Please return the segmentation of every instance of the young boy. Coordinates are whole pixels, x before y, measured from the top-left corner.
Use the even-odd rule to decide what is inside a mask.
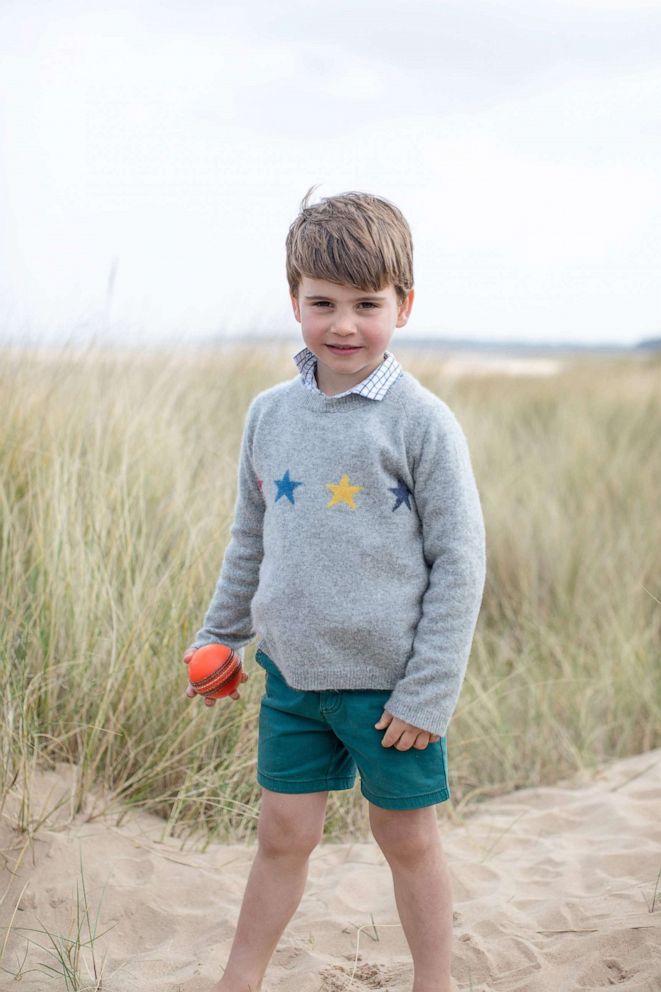
[[[485,575],[485,529],[465,435],[448,406],[401,367],[388,349],[395,328],[407,324],[413,301],[412,241],[408,224],[396,206],[377,196],[350,192],[309,206],[309,191],[287,235],[287,274],[294,313],[306,346],[294,356],[300,374],[255,396],[247,412],[241,449],[235,517],[218,582],[203,624],[183,661],[200,645],[220,641],[238,650],[260,635],[255,659],[267,672],[260,712],[257,779],[263,788],[256,854],[245,891],[234,941],[223,977],[212,992],[256,992],[268,963],[303,894],[309,856],[322,836],[328,789],[351,789],[358,768],[374,836],[392,870],[396,903],[414,964],[413,992],[449,992],[452,926],[451,886],[438,832],[435,805],[449,798],[445,733],[461,688],[482,598]]]

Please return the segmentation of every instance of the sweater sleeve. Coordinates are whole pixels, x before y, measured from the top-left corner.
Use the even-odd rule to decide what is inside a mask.
[[[385,704],[385,709],[397,717],[432,733],[444,736],[457,702],[464,677],[483,595],[486,568],[485,531],[478,491],[472,469],[467,441],[456,417],[447,409],[447,414],[433,417],[424,434],[414,468],[414,499],[421,520],[424,557],[430,570],[428,585],[422,600],[420,618],[414,637],[413,648],[404,673]]]
[[[208,643],[222,643],[237,650],[255,638],[251,617],[251,604],[258,585],[260,567],[263,555],[263,521],[265,504],[254,469],[251,450],[255,424],[254,400],[246,415],[240,453],[236,502],[230,536],[213,596],[204,617],[203,624],[190,647],[195,649]]]

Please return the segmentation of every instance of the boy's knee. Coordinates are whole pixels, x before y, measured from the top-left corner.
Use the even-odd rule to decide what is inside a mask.
[[[305,857],[309,856],[318,844],[321,838],[323,830],[315,826],[290,823],[285,825],[275,820],[261,822],[258,832],[258,842],[263,853],[272,856],[292,856]]]
[[[262,809],[258,829],[258,840],[260,848],[264,853],[274,856],[296,855],[300,857],[309,856],[321,840],[324,825],[323,808],[317,808],[319,803],[311,803],[309,808],[301,809],[300,797],[296,797],[299,802],[291,803],[281,800],[270,803]]]
[[[435,817],[418,810],[383,810],[371,806],[370,813],[370,824],[374,838],[388,861],[396,861],[404,863],[414,863],[425,857],[431,850],[439,848],[438,828]]]

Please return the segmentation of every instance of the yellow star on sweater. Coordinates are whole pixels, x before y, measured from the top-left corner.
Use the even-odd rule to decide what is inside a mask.
[[[352,510],[357,508],[353,498],[354,494],[364,489],[362,486],[353,486],[349,484],[349,478],[347,474],[342,475],[339,485],[330,483],[325,485],[333,492],[333,497],[327,505],[328,508],[345,502]]]

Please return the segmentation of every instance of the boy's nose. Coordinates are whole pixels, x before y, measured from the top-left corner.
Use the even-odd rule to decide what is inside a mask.
[[[348,335],[353,333],[355,328],[351,317],[347,315],[345,316],[337,315],[333,325],[333,330],[340,335]]]

